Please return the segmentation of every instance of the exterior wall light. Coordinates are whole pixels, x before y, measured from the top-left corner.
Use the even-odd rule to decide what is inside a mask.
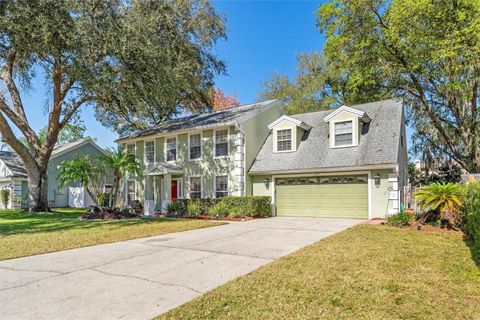
[[[268,191],[269,188],[270,180],[267,178],[265,178],[264,181],[263,180],[265,186]]]
[[[380,187],[381,179],[380,175],[378,174],[377,173],[374,177],[375,187],[378,188]]]

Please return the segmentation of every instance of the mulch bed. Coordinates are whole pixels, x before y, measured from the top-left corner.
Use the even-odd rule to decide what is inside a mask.
[[[108,209],[104,208],[102,209],[97,207],[93,207],[84,214],[78,219],[83,220],[115,220],[128,219],[139,218],[141,215],[137,213],[125,211],[121,211],[117,209]]]
[[[184,215],[182,216],[178,216],[173,218],[184,219],[197,219],[201,220],[230,221],[242,222],[256,219],[260,219],[261,218],[249,217],[245,216],[237,217],[228,217],[218,218],[218,219],[214,217],[205,215],[189,216]],[[165,215],[158,215],[158,217],[165,217]]]

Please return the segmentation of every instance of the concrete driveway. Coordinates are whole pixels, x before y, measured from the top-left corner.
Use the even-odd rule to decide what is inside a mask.
[[[261,266],[310,244],[357,224],[360,220],[308,218],[279,218],[274,218],[234,223],[222,226],[76,249],[0,262],[0,311],[2,319],[149,319],[189,301],[200,295],[237,277],[251,272]]]

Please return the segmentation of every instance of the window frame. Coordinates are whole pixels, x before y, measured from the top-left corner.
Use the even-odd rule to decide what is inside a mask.
[[[214,130],[213,135],[213,148],[214,158],[228,158],[230,155],[230,134],[228,126],[227,128],[219,128]],[[225,155],[217,155],[217,147],[216,149],[217,143],[217,132],[221,132],[219,131],[226,131],[226,142],[224,142],[227,146],[227,154]]]
[[[354,139],[355,139],[354,133],[355,129],[354,123],[354,119],[349,119],[351,120],[341,120],[333,122],[333,147],[335,148],[350,147],[355,145]],[[340,123],[351,123],[351,130],[350,135],[351,133],[351,143],[349,144],[336,145],[337,142],[336,125]],[[344,133],[343,133],[341,134],[346,134]]]
[[[132,201],[136,200],[136,193],[137,191],[136,180],[132,179],[128,179],[127,181],[126,179],[125,197],[126,203],[129,207],[131,204],[131,203],[128,198],[131,193],[130,191],[129,193],[128,185],[129,183],[133,183],[134,189],[133,193],[134,195],[134,199],[132,199]]]
[[[203,177],[201,176],[189,176],[188,181],[188,199],[202,199],[203,197]],[[199,190],[200,195],[199,198],[193,198],[191,197],[192,189],[192,178],[195,179],[199,179],[200,181],[200,192]],[[199,191],[195,191],[196,193]]]
[[[203,154],[203,141],[202,143],[203,137],[203,133],[201,132],[193,132],[188,134],[188,160],[191,161],[198,161],[202,160]],[[191,136],[195,136],[193,135],[199,135],[200,137],[200,146],[199,144],[200,150],[200,157],[198,158],[191,158]]]
[[[218,198],[225,197],[230,195],[229,186],[229,176],[226,174],[218,174],[220,175],[215,175],[213,180],[214,184],[214,189],[213,187],[214,194],[214,198]],[[217,178],[225,178],[226,180],[226,190],[224,191],[218,191],[217,188],[218,184],[217,183]],[[226,194],[218,197],[217,192],[223,192]]]
[[[296,150],[294,150],[293,133],[293,128],[280,128],[275,130],[275,148],[276,152],[280,153],[285,152],[291,152]],[[285,139],[281,140],[278,139],[278,133],[282,131],[290,131],[290,138],[289,140]],[[290,149],[286,150],[279,150],[279,142],[281,141],[290,141]]]
[[[126,143],[125,145],[125,149],[128,155],[129,154],[134,155],[135,157],[136,153],[136,143],[134,142],[132,143]],[[129,150],[129,146],[133,146],[131,145],[135,146],[133,148],[133,153],[130,153]]]
[[[173,162],[177,161],[178,153],[178,136],[174,135],[176,136],[167,136],[164,138],[165,150],[165,161],[168,162]],[[175,159],[171,160],[168,159],[168,151],[171,149],[168,149],[168,144],[167,140],[169,139],[175,139]]]
[[[155,144],[155,140],[145,140],[144,143],[144,163],[146,164],[150,164],[155,163],[155,153],[156,149]],[[152,143],[153,145],[153,159],[152,161],[148,161],[147,158],[147,143]]]

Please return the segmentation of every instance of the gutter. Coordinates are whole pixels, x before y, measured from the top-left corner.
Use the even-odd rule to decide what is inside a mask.
[[[263,171],[249,172],[250,175],[265,175],[286,174],[290,174],[313,173],[331,172],[352,171],[372,170],[391,169],[396,169],[397,165],[396,162],[391,164],[385,164],[365,165],[361,166],[341,167],[316,168],[308,169],[298,169],[276,170],[269,170]]]

